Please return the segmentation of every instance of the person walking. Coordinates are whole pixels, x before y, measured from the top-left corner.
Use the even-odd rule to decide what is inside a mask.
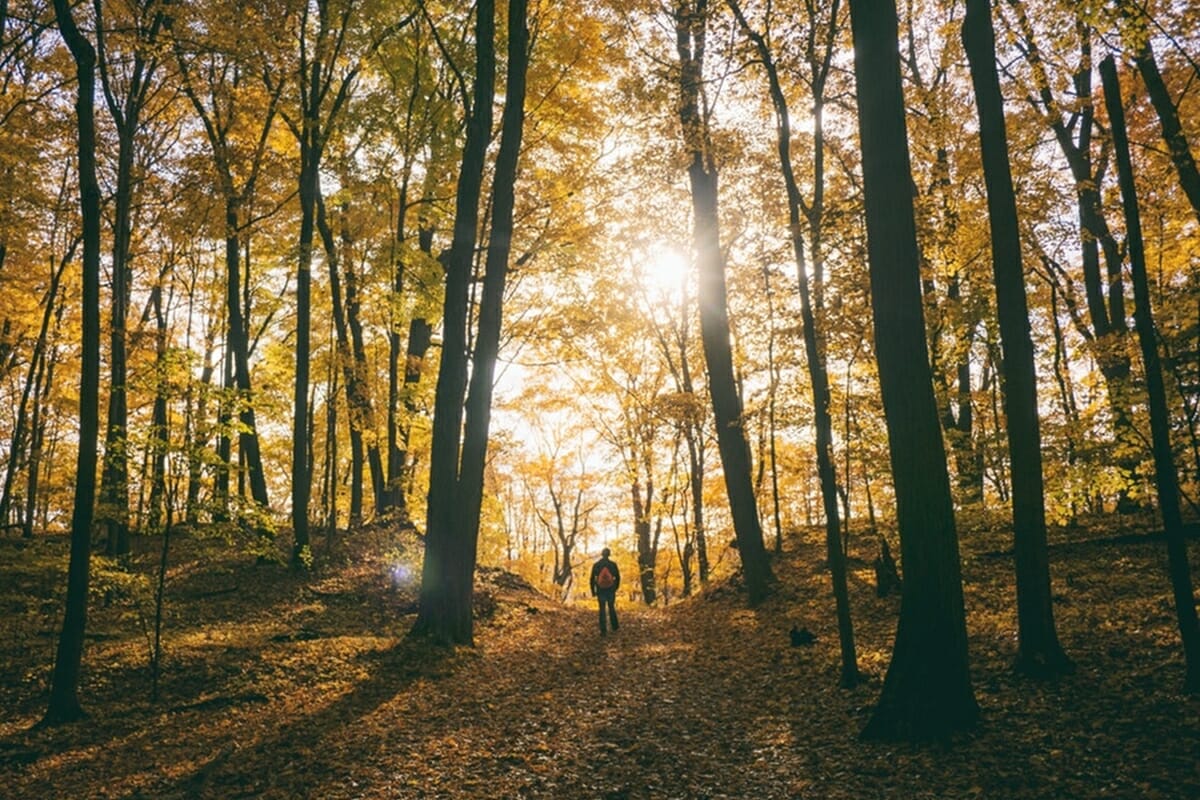
[[[618,629],[618,621],[615,609],[615,597],[620,584],[620,572],[618,566],[610,557],[611,551],[607,547],[602,550],[601,558],[595,562],[591,571],[590,586],[592,596],[598,598],[599,616],[599,626],[601,635],[606,635],[607,631],[606,623],[611,623],[611,627],[614,632]]]

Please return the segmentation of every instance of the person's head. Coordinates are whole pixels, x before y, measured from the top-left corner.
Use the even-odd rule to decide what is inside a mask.
[[[606,547],[602,549],[602,557],[607,558],[611,555],[611,552],[609,548]]]

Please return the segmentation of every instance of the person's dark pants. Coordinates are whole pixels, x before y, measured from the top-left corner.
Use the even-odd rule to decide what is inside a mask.
[[[612,630],[616,631],[618,628],[618,621],[615,609],[615,590],[598,590],[597,597],[599,604],[599,626],[601,634],[605,634],[607,631],[606,623],[611,623]],[[607,619],[606,616],[606,606],[607,608]]]

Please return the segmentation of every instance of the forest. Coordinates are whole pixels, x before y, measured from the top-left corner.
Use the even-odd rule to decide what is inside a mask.
[[[549,798],[1192,797],[1200,793],[1200,633],[1194,584],[1200,504],[1200,7],[1184,0],[272,0],[4,0],[0,5],[0,513],[0,783],[19,797],[545,797]],[[589,574],[603,547],[621,567],[620,628],[600,637]]]

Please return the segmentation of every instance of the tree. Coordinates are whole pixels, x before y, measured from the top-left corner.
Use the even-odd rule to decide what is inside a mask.
[[[678,354],[677,364],[670,359],[682,405],[677,416],[679,429],[687,445],[688,457],[688,488],[692,517],[692,535],[697,562],[698,579],[702,585],[708,583],[710,572],[705,514],[704,487],[706,446],[705,417],[690,364],[691,341],[687,292],[681,292],[678,323],[673,332],[673,338]],[[669,352],[669,345],[663,349]]]
[[[407,25],[415,16],[415,12],[376,32],[355,52],[352,36],[358,30],[355,13],[362,10],[356,0],[348,0],[338,8],[332,0],[304,0],[298,17],[299,60],[296,66],[299,118],[284,117],[300,145],[299,197],[301,210],[296,287],[296,369],[293,397],[292,489],[293,565],[303,565],[309,554],[308,506],[311,493],[311,477],[308,391],[311,349],[311,276],[318,201],[320,197],[321,164],[334,129],[364,65],[389,35]]]
[[[1119,81],[1112,56],[1108,56],[1100,65],[1104,94],[1113,136],[1127,235],[1135,302],[1135,323],[1142,354],[1149,404],[1157,491],[1167,545],[1170,576],[1186,663],[1185,692],[1200,695],[1200,624],[1198,620],[1178,494],[1178,480],[1170,438],[1170,422],[1158,348],[1158,337],[1152,314],[1138,202],[1127,136]]]
[[[493,0],[482,0],[476,4],[475,39],[475,80],[470,101],[464,98],[469,120],[455,196],[456,201],[452,243],[441,259],[446,273],[443,315],[443,345],[436,390],[431,449],[427,525],[418,617],[412,631],[447,644],[469,644],[473,641],[472,604],[473,573],[462,574],[474,546],[463,541],[467,534],[456,528],[455,510],[461,450],[461,434],[468,368],[467,333],[470,282],[476,244],[487,145],[491,132],[495,83],[495,9]]]
[[[971,354],[988,307],[975,287],[972,265],[979,261],[962,244],[971,237],[972,195],[962,153],[964,95],[952,72],[961,55],[952,39],[941,34],[944,3],[908,0],[904,16],[902,63],[909,93],[909,131],[913,152],[915,199],[931,366],[942,425],[953,460],[953,473],[958,502],[964,506],[981,504],[985,500],[982,437],[978,434],[973,403]],[[949,10],[949,20],[955,20],[956,7]]]
[[[1102,182],[1109,163],[1106,145],[1101,141],[1099,156],[1092,152],[1101,133],[1096,124],[1093,91],[1092,25],[1081,7],[1070,6],[1069,30],[1076,38],[1080,54],[1069,78],[1074,96],[1069,103],[1060,102],[1054,95],[1045,59],[1023,0],[1007,0],[1017,17],[1022,51],[1031,69],[1033,85],[1027,100],[1052,131],[1074,179],[1080,249],[1088,325],[1079,328],[1095,355],[1106,384],[1113,428],[1118,447],[1117,462],[1128,481],[1135,472],[1138,435],[1134,429],[1130,400],[1126,395],[1131,362],[1126,347],[1128,330],[1120,247],[1108,225],[1103,206]],[[1126,486],[1119,493],[1118,508],[1123,511],[1133,510]],[[1105,270],[1101,273],[1101,251]]]
[[[324,248],[330,283],[330,291],[334,322],[336,360],[342,369],[346,394],[352,452],[350,522],[352,527],[360,525],[363,519],[363,474],[364,452],[370,469],[373,507],[378,514],[384,507],[384,473],[381,453],[374,436],[374,407],[367,378],[367,368],[361,322],[358,315],[359,304],[356,273],[351,261],[353,252],[340,253],[326,210],[324,199],[318,193],[316,222]],[[346,250],[350,250],[350,236],[343,222],[342,240]],[[344,268],[345,287],[343,300],[342,273]]]
[[[134,207],[136,146],[144,112],[153,93],[155,74],[160,64],[158,40],[166,18],[165,4],[159,0],[135,0],[128,9],[133,20],[122,20],[108,32],[102,12],[103,5],[96,2],[97,55],[103,95],[117,132],[117,165],[113,214],[111,315],[109,323],[110,344],[109,363],[110,370],[108,416],[105,437],[105,455],[100,490],[101,516],[108,533],[107,551],[112,555],[128,553],[129,508],[127,345],[127,319],[130,301],[131,263]],[[128,54],[114,52],[109,37],[128,26],[133,30],[133,41],[123,43],[132,51]]]
[[[9,459],[5,472],[3,489],[0,493],[0,525],[8,524],[16,480],[27,438],[33,442],[37,437],[36,421],[39,413],[37,395],[47,368],[52,332],[57,327],[56,319],[61,316],[62,302],[58,296],[63,274],[74,256],[79,244],[79,239],[75,237],[69,244],[66,251],[51,272],[49,283],[42,302],[43,310],[42,319],[29,362],[11,439]],[[25,531],[32,535],[32,520],[27,517],[25,521]],[[29,469],[36,473],[37,466],[30,462]],[[34,408],[30,409],[31,395],[35,395],[32,401]],[[30,416],[34,418],[33,422],[27,421]]]
[[[82,353],[80,373],[78,455],[65,614],[56,656],[45,723],[52,724],[74,721],[84,716],[78,697],[78,690],[87,615],[91,535],[96,489],[97,447],[99,439],[100,245],[101,205],[96,166],[95,111],[94,104],[96,53],[94,47],[78,27],[66,0],[53,0],[58,27],[75,61],[77,84],[78,160],[80,204],[83,226],[82,269]]]
[[[57,334],[74,273],[69,267],[78,260],[80,238],[77,208],[74,149],[69,137],[75,123],[67,118],[65,103],[60,104],[68,59],[61,62],[51,39],[57,40],[52,9],[16,4],[0,20],[0,158],[0,284],[6,294],[0,313],[0,377],[11,392],[6,397],[16,414],[4,436],[7,457],[0,500],[0,525],[17,524],[32,536],[32,521],[25,513],[29,497],[21,494],[29,479],[35,481],[38,428],[47,418],[42,414],[57,353]]]
[[[692,198],[693,222],[693,243],[699,277],[701,338],[706,361],[720,455],[749,602],[755,606],[769,595],[774,578],[763,541],[751,476],[751,459],[741,401],[734,375],[725,275],[726,263],[720,240],[718,170],[713,155],[708,122],[709,110],[703,88],[708,19],[708,0],[678,2],[673,13],[677,55],[679,60],[679,114]]]
[[[773,55],[763,35],[753,30],[736,0],[727,0],[744,32],[753,43],[767,77],[770,94],[776,117],[778,158],[787,196],[789,233],[797,271],[805,351],[813,398],[816,456],[825,520],[827,553],[836,604],[841,654],[841,684],[847,688],[856,685],[859,679],[852,621],[850,614],[845,559],[839,519],[837,481],[833,462],[829,380],[825,364],[823,333],[818,330],[809,285],[802,218],[804,203],[791,161],[791,124],[787,101],[782,88]],[[824,105],[823,88],[832,61],[833,41],[836,33],[839,3],[834,0],[824,38],[826,50],[823,69],[814,82],[814,104]],[[823,162],[818,162],[815,181],[823,190]],[[824,147],[819,136],[815,146]]]
[[[1176,170],[1180,184],[1196,216],[1200,220],[1200,171],[1193,156],[1181,121],[1177,104],[1173,100],[1160,71],[1148,32],[1140,30],[1139,34],[1145,39],[1136,50],[1134,59],[1159,120],[1162,137],[1167,146],[1172,163]],[[1132,16],[1130,7],[1122,4],[1123,12]]]
[[[453,61],[433,59],[430,40],[440,40],[435,31],[428,39],[422,34],[426,26],[412,25],[399,45],[411,47],[411,55],[401,55],[395,65],[385,52],[380,64],[390,80],[386,97],[404,100],[403,113],[385,113],[398,146],[400,159],[393,237],[392,300],[388,323],[387,475],[383,510],[395,510],[402,518],[409,516],[405,486],[411,467],[409,449],[410,428],[419,408],[414,399],[431,342],[432,330],[427,307],[433,305],[425,274],[442,270],[431,252],[437,227],[436,201],[451,169],[451,151],[459,126],[447,109],[452,108],[446,75],[452,72]],[[407,345],[403,340],[405,298],[417,296],[407,317]],[[415,210],[417,216],[415,249],[409,219]],[[414,181],[419,182],[419,192],[414,191]]]
[[[507,74],[501,136],[492,185],[492,211],[472,369],[468,386],[466,345],[470,314],[469,297],[483,169],[491,125],[495,75],[495,9],[493,0],[479,0],[476,15],[476,83],[458,190],[453,243],[445,262],[447,272],[443,351],[435,403],[434,440],[431,456],[429,506],[420,605],[413,631],[445,644],[473,644],[472,601],[495,369],[500,343],[503,300],[509,265],[513,227],[514,192],[523,130],[529,36],[525,0],[510,0],[508,10]]]
[[[316,31],[311,54],[308,45],[310,4],[305,2],[301,14],[299,31],[301,56],[297,71],[301,120],[291,125],[300,145],[299,192],[301,211],[297,273],[297,302],[296,365],[293,401],[292,498],[292,518],[294,542],[293,564],[302,564],[309,546],[308,517],[311,483],[311,467],[308,456],[309,433],[308,406],[311,311],[311,265],[313,257],[313,237],[320,186],[320,165],[329,132],[322,115],[324,100],[335,80],[333,58],[342,48],[344,38],[349,32],[346,22],[352,5],[348,4],[340,24],[330,24],[330,1],[318,0]],[[343,77],[329,113],[331,123],[345,101],[353,78]]]
[[[552,580],[560,592],[564,601],[570,597],[574,583],[573,560],[577,547],[590,529],[589,518],[597,503],[584,503],[590,482],[582,452],[577,453],[578,471],[569,475],[559,462],[559,446],[556,442],[551,452],[541,454],[534,469],[536,479],[543,483],[552,508],[552,515],[543,512],[535,486],[530,478],[525,479],[526,492],[538,521],[546,532],[554,553]]]
[[[239,6],[231,15],[234,29],[215,27],[212,19],[181,36],[179,19],[169,19],[182,88],[201,122],[210,151],[218,190],[223,202],[226,324],[227,344],[238,398],[239,450],[246,461],[251,497],[262,514],[270,508],[260,443],[249,357],[250,343],[249,306],[242,298],[244,276],[241,260],[243,245],[249,247],[250,231],[249,216],[267,160],[269,140],[277,118],[278,104],[285,83],[281,82],[263,96],[257,82],[250,86],[244,77],[255,69],[253,62],[237,45],[248,46],[250,26],[248,10]],[[200,31],[238,36],[233,47],[225,40],[204,41]],[[199,42],[197,52],[187,52],[184,45]]]
[[[168,453],[170,446],[170,430],[169,407],[171,384],[170,378],[172,356],[169,347],[168,305],[169,301],[168,279],[173,280],[175,253],[168,253],[155,283],[151,289],[148,311],[152,312],[155,324],[153,337],[155,345],[154,376],[154,396],[151,423],[147,432],[146,453],[149,470],[149,496],[147,500],[148,509],[144,520],[138,520],[149,531],[166,531],[174,510],[171,506],[173,498],[168,496]]]
[[[1036,373],[1025,291],[1016,200],[1009,161],[1002,95],[995,64],[995,42],[989,0],[968,0],[962,30],[980,121],[980,140],[987,191],[992,255],[1002,347],[1003,393],[1007,436],[1011,459],[1012,501],[1018,613],[1018,640],[1017,669],[1030,674],[1055,675],[1074,669],[1058,641],[1054,623],[1048,563]]]
[[[854,45],[872,304],[879,376],[887,424],[905,580],[893,655],[877,705],[862,735],[867,738],[916,739],[939,737],[974,725],[979,715],[969,677],[965,617],[953,506],[926,345],[903,97],[898,59],[895,0],[850,0]]]

